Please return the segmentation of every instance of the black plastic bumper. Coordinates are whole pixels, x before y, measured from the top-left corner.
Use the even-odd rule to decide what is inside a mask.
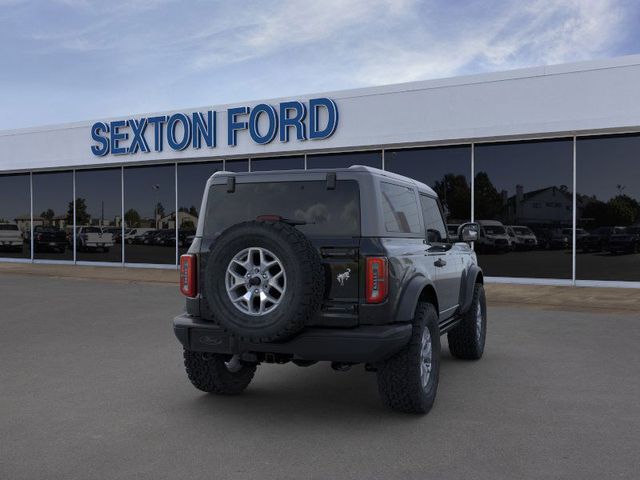
[[[362,363],[380,361],[391,356],[408,343],[412,328],[411,324],[396,324],[380,326],[361,326],[347,329],[329,328],[308,328],[293,338],[284,342],[256,343],[241,341],[227,334],[215,324],[184,314],[175,318],[173,322],[175,335],[187,350],[217,353],[236,354],[250,352],[259,352],[290,355],[295,359]]]

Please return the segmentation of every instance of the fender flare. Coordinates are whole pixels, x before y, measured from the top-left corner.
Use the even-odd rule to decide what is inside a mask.
[[[466,276],[462,283],[460,302],[460,314],[466,313],[469,309],[473,300],[474,286],[479,277],[480,279],[479,283],[483,283],[483,274],[481,269],[476,265],[472,265],[469,269]]]
[[[431,286],[435,293],[435,287],[429,279],[421,275],[412,278],[404,289],[399,301],[395,320],[397,322],[412,322],[417,305],[424,288]]]

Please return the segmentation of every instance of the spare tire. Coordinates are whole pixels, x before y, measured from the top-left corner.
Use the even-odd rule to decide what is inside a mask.
[[[306,237],[294,227],[282,222],[249,221],[237,224],[229,228],[219,236],[211,253],[205,271],[205,291],[215,322],[237,338],[254,342],[266,342],[285,339],[299,332],[320,307],[324,293],[324,273],[320,257],[316,249]]]

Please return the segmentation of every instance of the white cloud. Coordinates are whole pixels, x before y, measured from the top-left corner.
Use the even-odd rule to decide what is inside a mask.
[[[325,42],[331,44],[351,29],[371,22],[375,23],[383,19],[400,18],[415,7],[417,0],[326,0],[322,2],[289,0],[276,3],[274,8],[260,8],[259,4],[253,9],[234,13],[234,23],[246,26],[235,35],[229,44],[212,44],[209,52],[203,52],[194,56],[192,66],[198,69],[223,66],[226,62],[233,63],[266,55],[280,51],[286,51],[301,45]]]
[[[473,72],[477,70],[488,71],[502,70],[527,66],[554,64],[587,59],[606,54],[624,31],[620,25],[624,19],[624,12],[619,2],[612,0],[569,0],[561,2],[549,0],[538,0],[525,3],[519,1],[511,8],[503,10],[495,19],[475,22],[471,18],[461,30],[449,29],[446,36],[436,39],[430,38],[428,30],[417,31],[413,42],[406,42],[404,38],[390,39],[357,52],[356,66],[348,74],[356,77],[361,83],[372,85],[441,77]]]

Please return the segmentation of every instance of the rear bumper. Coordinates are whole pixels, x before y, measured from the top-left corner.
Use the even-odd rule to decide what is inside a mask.
[[[284,342],[256,343],[241,341],[227,334],[218,326],[212,323],[184,314],[174,318],[173,324],[175,335],[186,350],[231,354],[258,352],[291,355],[293,359],[363,363],[370,363],[383,360],[393,355],[408,343],[413,328],[409,323],[379,326],[363,326],[345,329],[331,328],[308,328],[293,338]]]

